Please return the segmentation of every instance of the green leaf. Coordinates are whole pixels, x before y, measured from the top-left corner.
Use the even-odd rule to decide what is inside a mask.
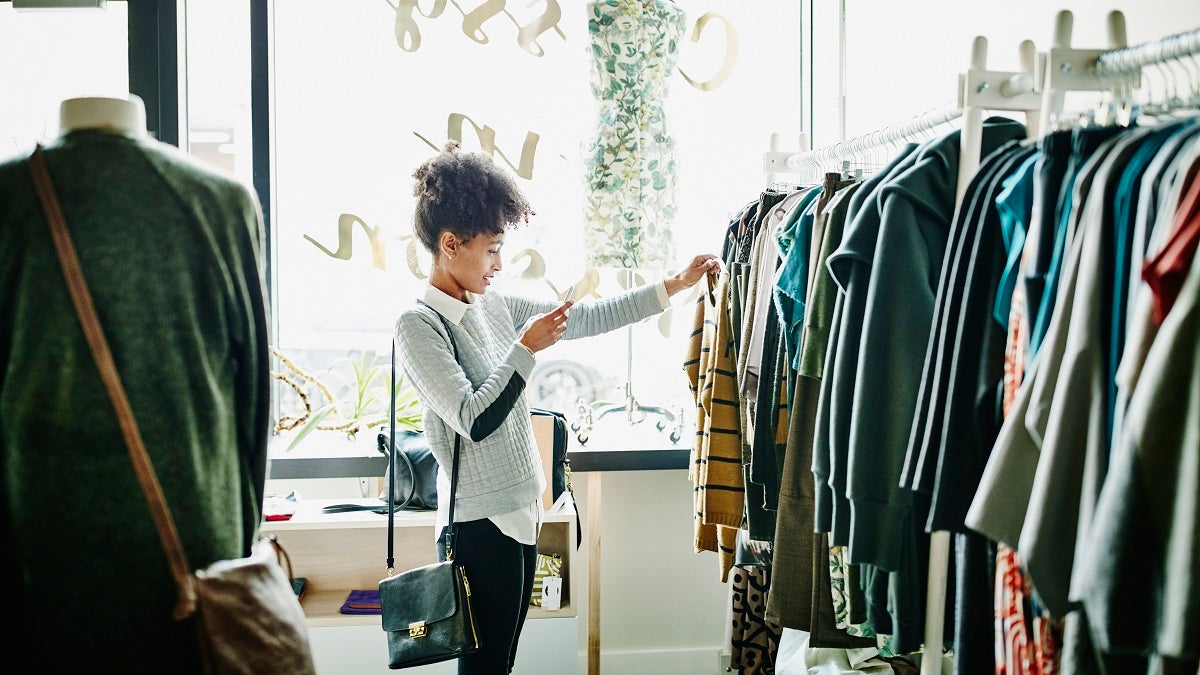
[[[302,426],[286,449],[286,451],[291,451],[308,435],[313,431],[317,429],[318,425],[330,414],[334,411],[335,407],[332,403],[319,409],[312,414],[306,423]]]

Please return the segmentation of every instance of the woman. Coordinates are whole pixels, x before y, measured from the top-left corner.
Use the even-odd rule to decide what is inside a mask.
[[[414,233],[433,257],[432,268],[423,299],[397,319],[396,336],[404,369],[424,407],[424,431],[439,465],[438,555],[444,560],[449,485],[455,436],[461,436],[458,489],[455,505],[456,534],[454,556],[467,569],[482,647],[477,653],[459,659],[459,674],[511,673],[532,587],[545,479],[523,391],[535,364],[535,354],[559,341],[604,333],[656,314],[667,308],[670,296],[692,286],[720,264],[715,255],[697,255],[682,271],[660,283],[643,286],[615,298],[581,305],[569,313],[574,303],[543,301],[486,292],[501,267],[505,230],[527,222],[534,212],[513,178],[483,154],[462,152],[453,140],[416,170]]]

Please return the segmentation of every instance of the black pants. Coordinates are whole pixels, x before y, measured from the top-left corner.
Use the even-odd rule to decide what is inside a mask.
[[[482,647],[476,653],[459,659],[458,675],[500,675],[512,672],[519,637],[528,612],[530,595],[533,587],[537,546],[520,543],[503,534],[488,518],[456,523],[455,559],[465,567],[472,594],[471,598]],[[439,560],[445,560],[444,537],[440,537],[437,546]]]

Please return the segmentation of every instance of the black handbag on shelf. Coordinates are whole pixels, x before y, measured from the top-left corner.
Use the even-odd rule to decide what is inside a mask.
[[[407,429],[394,429],[395,408],[393,391],[392,421],[389,425],[380,427],[377,436],[377,450],[389,459],[384,479],[385,487],[379,498],[389,506],[346,503],[334,504],[323,507],[322,512],[329,513],[370,510],[379,513],[385,513],[387,509],[397,510],[430,511],[437,509],[437,480],[439,467],[423,432]],[[396,354],[393,340],[391,360],[392,383],[396,377]],[[397,452],[389,454],[389,449],[395,447]]]
[[[552,427],[552,445],[550,474],[551,494],[552,503],[543,505],[548,509],[566,492],[570,494],[571,502],[576,514],[577,549],[583,544],[580,508],[573,491],[571,468],[568,456],[568,423],[565,415],[560,412],[538,407],[530,407],[532,419],[548,419]]]
[[[394,430],[394,444],[391,430],[382,428],[377,437],[377,446],[381,454],[388,456],[391,448],[396,447],[395,462],[389,461],[384,484],[392,489],[392,500],[396,509],[421,511],[437,509],[437,488],[438,464],[422,432],[406,429]],[[388,496],[386,490],[380,494],[380,499],[387,502]],[[395,481],[391,480],[393,473],[397,476]]]
[[[574,498],[571,482],[570,462],[567,456],[568,442],[568,426],[566,418],[563,413],[545,408],[531,407],[530,412],[533,418],[544,418],[549,420],[553,430],[553,443],[550,477],[552,502],[558,501],[564,491],[570,491]],[[549,508],[552,504],[547,504],[545,508]]]
[[[393,530],[396,492],[395,483],[396,470],[390,472],[391,479],[385,491],[388,496],[388,537],[387,564],[388,576],[379,582],[382,627],[387,637],[389,669],[398,669],[452,660],[479,650],[480,642],[471,603],[471,591],[464,567],[454,560],[454,542],[456,534],[454,511],[459,469],[461,438],[456,432],[452,464],[448,511],[449,523],[445,532],[445,560],[394,574]],[[395,447],[394,416],[389,425],[389,437]],[[389,469],[394,469],[399,452],[389,455]],[[392,361],[394,367],[396,346],[393,338]],[[451,345],[457,361],[457,350],[451,335]],[[395,390],[393,384],[392,395],[394,407]]]

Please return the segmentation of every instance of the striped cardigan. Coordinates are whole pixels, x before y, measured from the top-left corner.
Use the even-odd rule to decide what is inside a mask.
[[[697,427],[689,468],[689,480],[693,483],[695,512],[695,551],[715,551],[719,553],[721,578],[724,582],[732,565],[737,531],[743,521],[744,493],[741,454],[740,408],[736,382],[736,352],[727,307],[729,273],[723,270],[715,279],[709,274],[703,283],[706,287],[697,300],[694,327],[689,339],[687,356],[684,367],[696,405]]]

